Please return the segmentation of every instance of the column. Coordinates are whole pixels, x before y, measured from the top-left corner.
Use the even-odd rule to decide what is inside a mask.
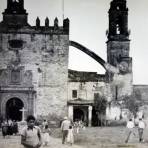
[[[73,107],[74,106],[70,105],[68,107],[68,114],[69,120],[70,118],[73,122]]]
[[[92,120],[92,106],[88,106],[88,126],[90,127],[92,123],[91,124]]]
[[[28,114],[32,114],[33,115],[34,110],[33,106],[34,108],[33,104],[34,104],[33,100],[34,102],[33,97],[33,95],[31,89],[28,94]]]

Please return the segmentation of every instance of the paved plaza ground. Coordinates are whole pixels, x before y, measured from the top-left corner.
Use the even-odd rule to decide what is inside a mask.
[[[61,142],[61,134],[60,129],[52,129],[52,135],[49,146],[45,147],[45,148],[49,147],[50,148],[70,148],[68,147],[77,148],[148,148],[148,129],[146,129],[144,134],[145,140],[143,143],[138,143],[138,133],[136,128],[135,130],[136,136],[132,135],[131,136],[131,137],[128,144],[125,144],[124,142],[126,138],[127,134],[125,128],[126,127],[118,127],[96,127],[86,128],[85,130],[81,130],[80,133],[75,135],[75,141],[74,145],[71,146],[67,144],[62,145]],[[0,148],[23,148],[20,144],[20,136],[10,136],[9,138],[3,139],[2,135],[0,133]]]

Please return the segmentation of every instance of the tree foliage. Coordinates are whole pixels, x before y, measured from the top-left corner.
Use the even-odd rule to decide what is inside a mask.
[[[105,114],[106,110],[107,102],[106,98],[103,96],[96,95],[94,101],[94,106],[98,116],[98,125],[100,122],[100,126],[105,125]]]
[[[103,96],[99,96],[99,95],[98,93],[95,97],[94,101],[95,109],[97,112],[101,113],[105,113],[107,104],[107,101],[105,97]]]
[[[124,97],[124,102],[125,108],[129,109],[129,110],[134,116],[135,118],[138,111],[139,111],[139,107],[143,105],[143,101],[136,98],[135,95],[130,95],[132,96],[128,96]]]

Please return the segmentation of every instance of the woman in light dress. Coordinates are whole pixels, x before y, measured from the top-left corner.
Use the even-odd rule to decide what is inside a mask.
[[[67,142],[70,143],[71,146],[74,142],[74,134],[73,127],[71,126],[69,126],[67,140]]]
[[[48,125],[45,125],[45,128],[43,130],[43,146],[47,146],[49,144],[50,140],[50,136],[51,132],[50,128],[48,128]]]

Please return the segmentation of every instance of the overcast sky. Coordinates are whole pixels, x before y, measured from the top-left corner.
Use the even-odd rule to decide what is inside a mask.
[[[96,53],[106,61],[107,58],[106,49],[107,51],[106,44],[107,39],[105,33],[108,28],[108,12],[110,5],[110,0],[65,0],[64,7],[64,17],[70,19],[70,40],[78,42],[90,49]],[[134,84],[148,84],[148,65],[147,67],[148,61],[148,0],[127,0],[127,5],[129,9],[129,28],[131,31],[130,40],[131,38],[130,51],[130,55],[133,59],[133,78]],[[60,25],[62,25],[62,0],[25,0],[25,8],[29,14],[29,22],[31,25],[35,25],[35,20],[38,15],[41,20],[41,24],[44,25],[44,21],[46,17],[49,17],[51,26],[55,17],[58,17]],[[85,71],[95,71],[99,73],[104,73],[104,69],[96,62],[91,58],[77,49],[70,46],[69,67],[71,69]],[[6,7],[7,0],[0,0],[0,13],[2,13]],[[0,15],[0,20],[2,20],[2,15]]]

